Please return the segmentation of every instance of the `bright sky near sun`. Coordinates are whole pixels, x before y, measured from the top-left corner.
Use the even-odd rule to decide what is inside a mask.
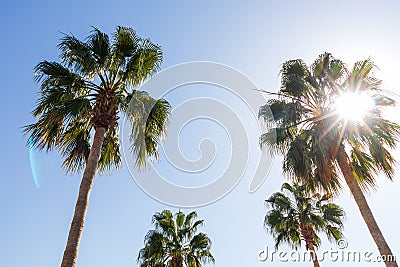
[[[32,68],[41,60],[57,60],[58,52],[56,45],[63,33],[71,33],[80,38],[87,37],[92,25],[111,34],[117,25],[134,27],[139,35],[161,45],[164,52],[163,68],[194,60],[219,62],[236,68],[252,79],[260,88],[275,91],[279,88],[279,67],[287,59],[302,58],[309,64],[321,53],[328,51],[351,66],[355,61],[371,57],[380,69],[375,74],[383,80],[386,88],[399,93],[398,63],[400,59],[400,16],[400,2],[396,1],[243,1],[75,1],[18,1],[4,0],[0,5],[0,21],[2,37],[0,53],[0,72],[3,78],[1,111],[3,124],[0,134],[2,139],[0,200],[1,206],[0,235],[2,242],[0,253],[0,267],[53,267],[60,264],[80,182],[80,175],[66,175],[60,166],[61,159],[58,153],[29,153],[20,127],[34,121],[30,114],[38,95],[38,85],[32,80]],[[124,166],[120,172],[96,177],[79,252],[77,267],[136,266],[137,253],[143,244],[143,238],[151,226],[151,215],[166,208],[176,211],[177,209],[155,201],[139,189]],[[207,222],[201,230],[209,234],[213,242],[212,250],[216,258],[216,266],[281,266],[281,262],[260,262],[257,257],[258,251],[274,244],[272,238],[263,227],[263,220],[266,210],[263,200],[279,189],[284,180],[279,157],[274,161],[270,174],[260,190],[253,194],[247,193],[251,177],[245,177],[233,191],[220,201],[197,209],[199,217]],[[398,177],[392,184],[381,177],[378,190],[368,194],[368,200],[383,232],[395,255],[400,256],[400,232],[398,228],[398,199],[400,190]],[[370,251],[377,256],[377,250],[348,190],[345,188],[337,202],[346,209],[345,236],[351,250]],[[188,129],[189,140],[205,137],[199,128]],[[191,96],[177,93],[168,99],[172,104]],[[337,246],[324,240],[320,252]],[[206,97],[210,87],[201,92],[192,92]],[[323,261],[323,266],[335,266],[332,261]],[[182,147],[192,158],[191,149]],[[392,118],[398,116],[397,110],[391,113]],[[214,127],[214,134],[218,136],[219,130]],[[377,262],[368,266],[383,266]],[[355,263],[339,263],[350,265]]]

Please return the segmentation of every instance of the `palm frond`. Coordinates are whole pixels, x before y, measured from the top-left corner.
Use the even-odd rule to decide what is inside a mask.
[[[108,69],[110,66],[112,53],[111,55],[111,46],[108,35],[102,32],[97,28],[93,27],[91,34],[87,39],[87,45],[90,49],[91,55],[93,58],[96,64],[96,70],[99,71],[104,69]]]
[[[124,62],[126,58],[130,59],[129,58],[134,55],[138,48],[141,40],[136,34],[135,30],[131,28],[124,27],[118,26],[120,27],[117,27],[116,31],[113,37],[114,37],[113,46],[113,51],[114,57],[115,57],[122,62],[123,60]]]
[[[96,59],[92,56],[92,52],[90,46],[86,43],[81,41],[72,35],[64,35],[64,36],[58,46],[61,52],[60,58],[67,68],[72,68],[76,72],[83,76],[93,78],[97,69]]]
[[[121,168],[122,162],[120,150],[119,137],[119,127],[117,124],[113,129],[109,129],[106,133],[104,140],[100,157],[98,167],[99,172],[104,173],[110,173],[112,169],[118,170]]]
[[[82,121],[72,121],[66,128],[65,132],[64,132],[60,142],[57,146],[61,153],[64,158],[63,162],[62,167],[66,169],[67,171],[72,173],[81,171],[85,165],[90,152],[90,141],[91,127],[89,123]]]
[[[160,46],[154,44],[150,42],[151,41],[147,39],[140,42],[136,51],[130,58],[127,62],[125,70],[122,75],[123,80],[128,82],[132,86],[137,86],[144,82],[148,78],[157,72],[160,68],[163,58],[162,52]]]
[[[158,148],[160,141],[164,138],[168,121],[170,110],[170,105],[166,100],[162,99],[156,100],[150,97],[147,93],[136,90],[132,97],[128,110],[126,111],[127,117],[132,125],[132,129],[130,137],[132,144],[131,149],[136,157],[136,161],[135,165],[139,168],[146,167],[148,160],[158,160]]]

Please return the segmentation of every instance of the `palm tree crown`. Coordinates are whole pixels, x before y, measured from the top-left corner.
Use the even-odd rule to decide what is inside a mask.
[[[340,146],[345,146],[346,152],[350,158],[354,174],[363,190],[376,186],[374,175],[381,170],[389,179],[393,179],[393,165],[395,161],[389,150],[395,146],[400,133],[400,126],[382,117],[382,107],[392,106],[396,103],[380,87],[381,81],[371,76],[374,65],[369,59],[356,63],[350,72],[343,62],[334,58],[328,52],[320,56],[309,68],[301,59],[291,60],[284,63],[281,70],[282,80],[281,88],[277,94],[279,98],[270,100],[260,110],[260,116],[265,119],[274,126],[272,130],[262,135],[260,141],[264,145],[269,145],[273,152],[281,152],[285,155],[283,167],[284,172],[297,181],[307,180],[307,187],[311,189],[322,188],[328,191],[337,191],[341,186],[336,160]],[[348,92],[357,92],[368,95],[376,101],[374,107],[365,114],[362,121],[345,119],[341,116],[335,105],[336,100],[343,94]],[[269,108],[274,116],[269,117],[267,112]],[[354,99],[354,105],[357,105],[357,99]]]
[[[265,218],[265,224],[275,238],[277,249],[284,241],[296,249],[301,245],[301,241],[305,241],[306,249],[309,250],[314,246],[319,247],[321,240],[317,233],[325,233],[329,239],[339,240],[342,236],[342,232],[344,213],[341,207],[333,203],[329,202],[330,196],[326,194],[323,196],[316,194],[309,196],[306,194],[304,185],[284,183],[281,189],[282,192],[276,192],[265,201],[273,208],[267,214]],[[289,193],[289,196],[284,193]]]
[[[148,232],[145,238],[145,246],[140,250],[138,258],[141,267],[181,267],[185,266],[190,267],[200,267],[207,263],[215,263],[214,258],[210,251],[211,245],[211,241],[205,233],[197,233],[198,227],[203,225],[204,220],[196,220],[197,212],[192,212],[186,215],[180,211],[174,215],[168,210],[164,210],[162,213],[156,213],[153,217],[153,222],[155,229]]]
[[[395,160],[390,151],[395,147],[400,135],[400,126],[393,122],[383,117],[383,108],[387,106],[394,106],[395,102],[381,86],[381,81],[372,76],[372,72],[375,66],[370,59],[356,62],[350,71],[343,62],[334,58],[329,52],[320,56],[309,68],[301,59],[289,60],[283,64],[281,70],[281,87],[278,93],[268,93],[279,97],[270,100],[260,108],[259,116],[272,126],[271,130],[263,134],[260,138],[260,144],[269,146],[272,153],[280,153],[284,155],[283,170],[291,179],[306,186],[307,191],[315,191],[322,190],[332,193],[337,193],[341,187],[341,177],[345,180],[356,202],[381,255],[393,255],[377,224],[362,192],[376,186],[375,175],[381,171],[392,180]],[[347,93],[353,93],[366,95],[373,100],[374,105],[363,114],[361,121],[350,119],[340,113],[336,103],[342,95]],[[398,266],[395,262],[386,262],[387,266]],[[353,105],[358,105],[356,97]]]
[[[158,70],[162,61],[162,52],[159,46],[137,36],[132,28],[118,27],[112,38],[94,27],[91,35],[84,42],[71,35],[65,35],[58,46],[61,52],[61,63],[45,61],[40,62],[34,69],[35,80],[41,83],[40,97],[32,115],[38,118],[37,122],[25,127],[25,132],[30,134],[30,145],[36,148],[48,150],[55,149],[59,150],[64,158],[63,166],[67,171],[74,172],[82,170],[89,155],[91,146],[90,141],[94,129],[104,127],[106,131],[100,159],[98,163],[98,172],[108,172],[113,168],[118,169],[121,165],[121,154],[118,140],[119,128],[118,115],[120,111],[124,112],[133,124],[132,131],[132,150],[137,156],[137,166],[142,167],[146,165],[146,158],[157,158],[157,146],[160,138],[164,135],[165,127],[168,117],[170,106],[164,99],[154,100],[145,92],[131,90],[139,85]],[[133,114],[129,108],[129,103],[132,99],[141,104],[141,109],[150,108],[151,110],[136,110]],[[144,122],[140,115],[151,112],[151,116],[146,117]]]

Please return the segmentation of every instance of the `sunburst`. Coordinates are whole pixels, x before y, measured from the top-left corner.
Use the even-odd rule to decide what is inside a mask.
[[[336,99],[335,104],[335,108],[339,116],[343,119],[347,120],[351,120],[359,122],[362,122],[364,117],[368,112],[374,108],[375,102],[373,98],[369,95],[356,92],[348,92],[342,94]]]

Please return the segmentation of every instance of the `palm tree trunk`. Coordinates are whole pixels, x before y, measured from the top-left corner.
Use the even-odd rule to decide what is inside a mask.
[[[303,220],[301,216],[299,216],[300,226],[302,237],[303,237],[306,244],[306,250],[310,252],[310,255],[313,262],[314,267],[320,267],[315,249],[314,244],[314,232],[313,228],[309,225],[304,225]]]
[[[337,157],[338,163],[343,175],[346,182],[354,198],[362,216],[371,234],[373,239],[376,244],[381,255],[385,257],[386,259],[390,258],[389,261],[385,261],[386,267],[396,267],[398,266],[395,260],[395,258],[379,227],[366,200],[366,199],[352,171],[349,159],[343,145],[341,145],[339,149]]]
[[[174,267],[181,267],[185,266],[183,264],[183,257],[181,256],[173,256],[171,262],[172,260],[171,264],[172,262],[171,266]]]
[[[81,237],[89,199],[90,193],[100,157],[101,151],[106,129],[102,127],[96,128],[93,142],[83,175],[75,208],[73,219],[71,224],[67,242],[62,261],[61,267],[75,267],[77,258],[79,244]]]
[[[317,256],[314,245],[312,243],[309,247],[309,251],[311,252],[311,255],[314,267],[320,267],[320,264],[319,264]]]

